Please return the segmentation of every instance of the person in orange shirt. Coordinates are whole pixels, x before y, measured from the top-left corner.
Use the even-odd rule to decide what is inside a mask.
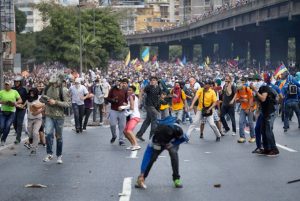
[[[172,115],[174,115],[177,119],[178,122],[182,122],[183,112],[184,109],[185,111],[186,101],[186,95],[184,91],[181,88],[179,81],[176,81],[172,90],[171,88],[172,102]]]
[[[255,109],[253,103],[253,95],[252,90],[248,87],[244,86],[242,82],[238,82],[237,87],[237,92],[234,98],[235,100],[241,104],[241,109],[239,119],[239,131],[240,137],[238,141],[238,143],[244,143],[246,142],[245,133],[244,129],[245,129],[247,121],[250,129],[250,137],[249,142],[254,144],[255,140],[254,128],[253,119],[254,111]]]

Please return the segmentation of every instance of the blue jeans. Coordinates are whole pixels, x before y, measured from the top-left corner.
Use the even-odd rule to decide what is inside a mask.
[[[254,133],[253,116],[253,112],[250,112],[246,113],[245,110],[241,109],[240,111],[239,124],[239,133],[241,138],[245,138],[245,136],[244,129],[247,122],[247,120],[248,118],[248,122],[250,129],[250,137],[253,138],[255,137]],[[246,118],[247,116],[247,119]]]
[[[263,117],[262,113],[260,113],[257,119],[255,129],[256,142],[257,148],[262,148],[261,143],[261,124],[262,126]]]
[[[235,112],[235,108],[232,104],[232,106],[228,105],[223,105],[221,109],[221,119],[222,125],[223,125],[225,130],[227,131],[231,130],[230,129],[225,118],[225,115],[228,114],[231,120],[232,124],[232,130],[235,134],[236,133],[236,129]]]
[[[300,110],[298,102],[294,101],[295,102],[289,102],[285,103],[284,112],[285,110],[284,117],[284,128],[287,129],[289,128],[289,118],[291,113],[295,112],[298,120],[298,125],[300,128]]]
[[[54,131],[55,129],[56,143],[56,154],[57,156],[61,156],[62,155],[63,139],[62,133],[64,125],[64,119],[59,119],[46,116],[45,123],[45,130],[46,140],[47,150],[46,148],[47,154],[53,154],[53,153],[52,149],[54,136]]]
[[[261,126],[261,131],[263,142],[263,146],[265,150],[272,150],[277,149],[277,148],[273,131],[273,126],[274,122],[276,115],[275,117],[275,112],[266,117],[263,117],[263,120]]]
[[[13,125],[17,135],[16,138],[16,140],[20,142],[21,140],[22,129],[23,125],[24,117],[26,113],[26,109],[17,109],[15,113]]]
[[[74,113],[75,127],[76,130],[82,130],[83,126],[82,126],[84,114],[85,112],[85,105],[78,105],[74,103],[72,103],[72,108]]]
[[[10,128],[13,122],[15,114],[16,113],[12,112],[5,114],[1,111],[0,112],[0,127],[2,135],[1,140],[1,141],[5,142],[8,135],[10,131]]]

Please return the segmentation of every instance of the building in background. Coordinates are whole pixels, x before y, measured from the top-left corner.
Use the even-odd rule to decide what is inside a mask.
[[[0,33],[1,35],[0,40],[1,38],[0,43],[2,43],[3,50],[1,55],[3,63],[1,63],[1,65],[3,64],[3,69],[6,70],[12,69],[14,64],[14,56],[16,53],[16,43],[15,22],[15,12],[13,2],[12,0],[0,0],[0,9],[1,25],[1,29]]]

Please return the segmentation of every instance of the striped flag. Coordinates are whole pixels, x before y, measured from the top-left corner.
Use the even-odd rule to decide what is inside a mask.
[[[148,46],[143,52],[142,54],[142,58],[144,62],[148,62],[150,57],[150,53],[149,48]]]
[[[129,51],[125,59],[125,66],[128,66],[129,65],[131,54],[130,56],[130,51]]]
[[[288,70],[284,64],[283,63],[278,67],[277,68],[274,73],[274,77],[276,78],[280,75],[287,71],[288,71]]]

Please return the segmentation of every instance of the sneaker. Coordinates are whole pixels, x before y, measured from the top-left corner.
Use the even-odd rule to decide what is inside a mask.
[[[62,158],[62,156],[58,156],[57,159],[57,164],[62,164],[63,163]]]
[[[19,140],[15,140],[14,143],[15,144],[19,144],[21,142]]]
[[[135,151],[140,149],[142,148],[138,145],[134,146],[131,148],[131,151]]]
[[[103,126],[103,124],[105,123],[101,122],[100,121],[99,126]]]
[[[224,130],[224,133],[227,134],[230,130],[229,128],[228,130]]]
[[[250,143],[253,143],[257,140],[255,138],[251,138],[247,141]]]
[[[271,157],[277,157],[279,154],[279,150],[277,149],[273,149],[269,151],[266,153],[266,156]]]
[[[260,148],[257,148],[253,151],[251,152],[254,154],[263,154],[264,150]]]
[[[119,142],[119,146],[125,146],[125,142],[121,141]]]
[[[77,135],[80,131],[79,129],[76,129],[76,130]]]
[[[126,150],[132,150],[133,146],[128,146],[130,147],[126,147]]]
[[[27,149],[31,149],[31,145],[27,142],[25,142],[24,145]]]
[[[117,137],[112,137],[110,141],[111,144],[115,142],[116,138]]]
[[[287,132],[287,130],[288,129],[284,128],[284,132]]]
[[[220,137],[216,137],[216,142],[220,142],[221,137],[220,139]]]
[[[135,185],[135,189],[136,188],[146,189],[147,187],[144,182],[145,182],[144,179],[144,177],[140,176],[139,176]]]
[[[201,133],[200,136],[200,138],[203,138],[203,133]]]
[[[245,143],[246,141],[246,139],[244,138],[240,138],[236,141],[239,143]]]
[[[48,162],[53,159],[53,155],[49,154],[47,154],[47,155],[43,160],[44,162]]]
[[[83,127],[82,132],[86,132],[86,130],[88,129],[84,128]]]
[[[176,179],[175,181],[174,179],[174,184],[175,188],[182,188],[183,186],[180,180],[181,179]]]
[[[236,136],[236,133],[234,132],[232,132],[232,136]]]
[[[136,138],[143,142],[146,140],[141,136],[137,135],[136,135]]]
[[[269,150],[262,150],[262,151],[255,153],[260,156],[264,156],[268,154],[269,152]]]
[[[2,140],[0,146],[5,146],[5,142],[3,141]]]

